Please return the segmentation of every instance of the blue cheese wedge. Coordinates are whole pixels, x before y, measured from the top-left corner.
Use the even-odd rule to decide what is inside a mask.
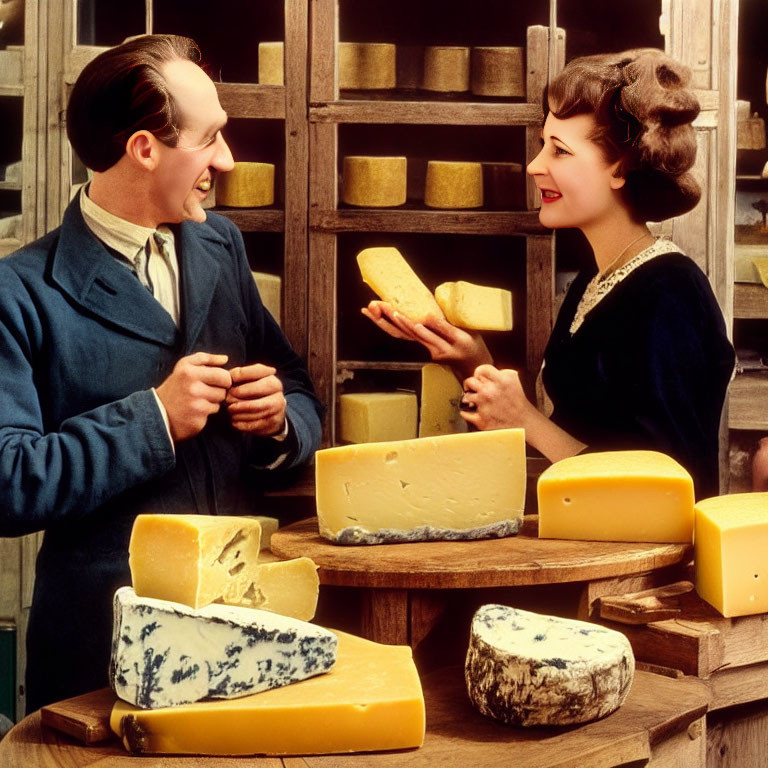
[[[110,683],[118,698],[143,708],[160,708],[195,702],[208,698],[233,698],[291,684],[328,671],[334,666],[337,654],[337,636],[329,630],[295,619],[262,610],[214,604],[196,610],[179,603],[137,596],[131,587],[122,587],[115,593],[112,653],[110,665]]]
[[[600,718],[616,710],[624,701],[631,687],[635,666],[633,653],[627,638],[619,632],[590,623],[533,613],[501,605],[491,604],[480,607],[473,618],[465,671],[467,690],[472,704],[483,714],[509,724],[528,726],[577,724]]]

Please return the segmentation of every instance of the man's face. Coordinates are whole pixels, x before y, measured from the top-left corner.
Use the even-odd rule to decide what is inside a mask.
[[[228,120],[219,102],[215,86],[201,68],[188,60],[175,60],[166,64],[162,71],[178,109],[180,126],[178,145],[173,148],[159,142],[159,161],[155,169],[151,195],[161,223],[176,223],[186,220],[205,222],[206,215],[202,205],[212,187],[216,171],[230,171],[234,165],[231,152],[220,132]]]

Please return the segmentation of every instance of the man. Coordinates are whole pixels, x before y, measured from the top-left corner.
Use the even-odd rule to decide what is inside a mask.
[[[117,587],[131,583],[126,552],[133,520],[141,513],[252,514],[261,469],[290,469],[308,460],[320,442],[320,408],[303,365],[260,300],[246,260],[242,238],[231,221],[201,208],[217,172],[232,169],[232,155],[221,133],[227,119],[212,82],[198,65],[199,53],[193,41],[173,36],[144,36],[103,53],[84,69],[73,89],[67,113],[68,134],[75,151],[94,173],[92,182],[69,204],[61,227],[0,262],[0,535],[13,536],[44,529],[28,632],[27,710],[106,685],[112,627],[112,596]]]

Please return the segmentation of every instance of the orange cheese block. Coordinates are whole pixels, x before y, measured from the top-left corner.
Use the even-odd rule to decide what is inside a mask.
[[[741,616],[768,612],[768,491],[727,495],[701,500],[695,504],[694,556],[696,592],[726,617]]]
[[[131,753],[146,754],[248,755],[255,754],[278,755],[323,754],[414,748],[422,745],[425,731],[425,710],[421,686],[410,647],[382,645],[337,631],[339,644],[336,664],[328,673],[290,685],[239,698],[150,710],[142,710],[121,701],[114,704],[109,724]]]
[[[612,451],[581,454],[558,461],[544,471],[538,480],[539,537],[546,538],[611,541],[691,543],[692,538],[694,493],[691,475],[671,457],[655,451]]]

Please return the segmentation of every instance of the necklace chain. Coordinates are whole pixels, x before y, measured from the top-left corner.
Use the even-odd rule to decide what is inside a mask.
[[[612,274],[620,265],[621,260],[630,249],[633,246],[648,236],[650,236],[650,232],[646,230],[645,232],[625,246],[615,259],[607,265],[605,269],[599,272],[598,280],[603,280]]]

